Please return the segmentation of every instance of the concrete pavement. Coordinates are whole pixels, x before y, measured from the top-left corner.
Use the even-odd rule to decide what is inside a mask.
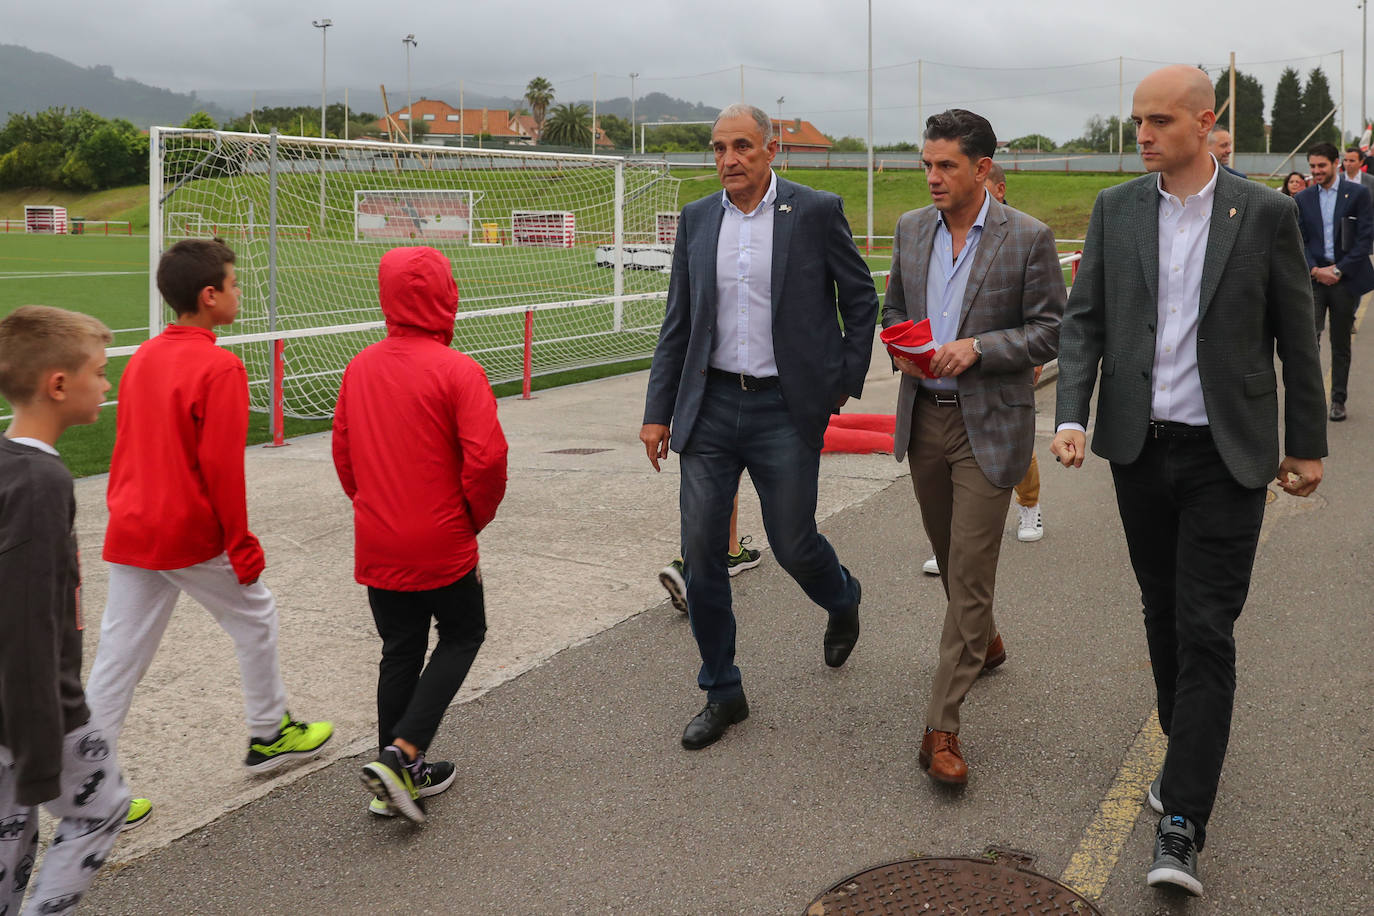
[[[919,856],[978,856],[990,843],[1029,851],[1043,874],[1059,877],[1091,841],[1102,908],[1113,913],[1351,913],[1368,911],[1374,787],[1368,602],[1374,497],[1366,484],[1374,422],[1374,343],[1357,336],[1350,422],[1333,427],[1326,482],[1309,501],[1277,495],[1269,508],[1249,605],[1238,626],[1240,677],[1232,747],[1201,868],[1208,896],[1187,902],[1143,887],[1154,823],[1146,808],[1125,820],[1118,859],[1094,833],[1130,749],[1147,731],[1154,700],[1140,618],[1105,462],[1066,472],[1047,455],[1054,387],[1042,389],[1039,444],[1047,536],[1036,545],[1017,544],[1010,515],[997,588],[1009,663],[977,684],[966,703],[962,736],[974,776],[963,794],[935,788],[914,764],[944,604],[938,581],[919,574],[928,550],[905,471],[888,456],[827,456],[822,463],[822,527],[865,586],[864,633],[850,662],[833,672],[820,659],[824,617],[771,561],[735,580],[740,658],[753,715],[714,747],[692,754],[677,746],[681,728],[699,706],[696,652],[685,620],[664,603],[653,572],[676,551],[675,465],[654,477],[635,438],[644,375],[597,382],[500,407],[513,453],[511,495],[483,542],[491,633],[471,679],[434,743],[459,766],[456,787],[430,802],[431,823],[422,829],[367,816],[356,773],[371,745],[375,643],[361,590],[350,579],[348,509],[333,480],[325,436],[250,457],[253,525],[269,549],[268,581],[282,601],[284,655],[295,714],[334,717],[341,731],[330,760],[264,785],[237,772],[243,736],[229,643],[197,607],[182,607],[135,706],[121,749],[135,788],[159,802],[157,821],[125,839],[84,907],[90,913],[233,913],[288,906],[301,912],[360,913],[399,906],[418,913],[801,913],[810,899],[849,874],[886,861]],[[895,387],[880,358],[861,411],[890,411]],[[83,544],[93,558],[101,529],[92,480],[82,494]],[[745,487],[743,530],[762,540],[751,490]],[[88,559],[88,606],[101,604],[98,564]],[[610,448],[596,455],[549,455],[562,448]]]

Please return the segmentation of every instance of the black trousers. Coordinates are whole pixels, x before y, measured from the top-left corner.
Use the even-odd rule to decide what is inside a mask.
[[[486,629],[482,586],[476,568],[459,580],[441,588],[416,592],[404,592],[368,587],[369,602],[383,646],[378,682],[379,749],[383,749],[399,736],[424,751],[428,749],[443,716],[463,682],[483,642]],[[435,625],[438,641],[425,665],[431,619]]]
[[[1359,298],[1341,282],[1331,286],[1313,282],[1316,332],[1319,344],[1322,332],[1327,322],[1326,317],[1330,312],[1331,375],[1331,402],[1344,404],[1347,396],[1348,379],[1351,363],[1352,330]]]
[[[1233,628],[1246,600],[1265,506],[1266,488],[1243,488],[1228,472],[1210,437],[1195,439],[1149,438],[1138,460],[1128,465],[1112,464],[1116,495],[1134,571],[1141,590],[1146,635],[1156,687],[1160,725],[1169,738],[1161,789],[1161,800],[1167,814],[1181,814],[1196,822],[1200,849],[1212,809],[1229,738],[1236,681],[1236,661]]]

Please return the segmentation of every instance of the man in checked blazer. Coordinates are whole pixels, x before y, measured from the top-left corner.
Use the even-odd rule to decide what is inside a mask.
[[[812,601],[829,613],[822,654],[828,667],[842,666],[859,638],[860,587],[815,524],[820,451],[831,411],[860,395],[870,359],[878,302],[871,272],[856,248],[839,197],[777,178],[770,166],[779,145],[767,113],[742,103],[724,108],[712,128],[712,146],[723,191],[685,206],[679,220],[664,321],[650,371],[641,438],[655,471],[671,449],[680,453],[680,504],[688,612],[702,659],[698,682],[708,701],[683,732],[682,745],[690,750],[705,748],[750,714],[735,657],[735,622],[724,550],[733,502],[742,470],[747,470],[759,496],[765,529],[776,558]]]
[[[902,373],[894,439],[895,458],[909,457],[913,482],[925,529],[934,550],[947,600],[939,654],[918,762],[935,780],[954,785],[966,784],[969,771],[958,741],[960,704],[980,672],[1002,664],[1007,654],[993,617],[995,575],[1012,489],[1028,470],[1034,443],[1034,368],[1054,358],[1066,291],[1051,230],[1041,222],[997,202],[984,188],[997,141],[986,118],[958,108],[928,118],[922,155],[933,205],[903,214],[894,232],[892,268],[882,318],[884,327],[929,318],[936,349],[928,378],[912,360],[893,360]]]
[[[1213,805],[1229,735],[1236,679],[1233,627],[1246,599],[1270,481],[1297,496],[1309,495],[1321,480],[1326,444],[1323,384],[1317,357],[1311,288],[1293,201],[1267,188],[1229,175],[1207,150],[1207,135],[1215,120],[1213,87],[1205,72],[1185,65],[1156,70],[1139,84],[1132,104],[1139,149],[1149,174],[1104,191],[1097,197],[1060,336],[1056,434],[1051,450],[1066,467],[1081,467],[1093,388],[1101,375],[1093,451],[1110,462],[1124,533],[1142,599],[1160,726],[1169,739],[1163,770],[1146,795],[1160,819],[1147,882],[1202,893],[1196,865]],[[1285,444],[1281,461],[1275,351],[1283,364]]]

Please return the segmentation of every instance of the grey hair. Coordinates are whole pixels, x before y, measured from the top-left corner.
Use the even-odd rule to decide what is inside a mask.
[[[761,132],[765,146],[773,139],[774,133],[771,118],[767,113],[758,107],[741,102],[730,104],[720,111],[712,125],[713,133],[716,126],[722,119],[744,116],[752,118]]]
[[[1224,124],[1218,123],[1209,131],[1209,136],[1213,136],[1222,133],[1230,134],[1229,129]]]

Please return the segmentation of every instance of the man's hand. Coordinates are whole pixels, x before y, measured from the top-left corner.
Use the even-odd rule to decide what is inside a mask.
[[[1305,498],[1314,491],[1322,480],[1323,468],[1321,459],[1304,459],[1285,456],[1281,463],[1276,480],[1279,486],[1289,494]]]
[[[656,472],[661,470],[659,463],[660,459],[666,459],[669,451],[670,427],[662,424],[644,424],[641,429],[640,438],[645,446],[648,459]]]
[[[1339,282],[1339,278],[1335,275],[1333,267],[1327,266],[1325,267],[1316,267],[1312,269],[1311,274],[1312,278],[1323,285],[1332,286]]]
[[[957,377],[973,365],[979,358],[973,346],[973,338],[966,338],[953,341],[939,348],[935,353],[931,361],[932,377]]]
[[[899,356],[893,356],[893,361],[898,370],[907,375],[917,379],[928,378],[915,361]]]
[[[1086,436],[1082,431],[1074,429],[1064,429],[1057,433],[1051,445],[1050,450],[1064,467],[1078,468],[1082,465],[1085,455]]]

